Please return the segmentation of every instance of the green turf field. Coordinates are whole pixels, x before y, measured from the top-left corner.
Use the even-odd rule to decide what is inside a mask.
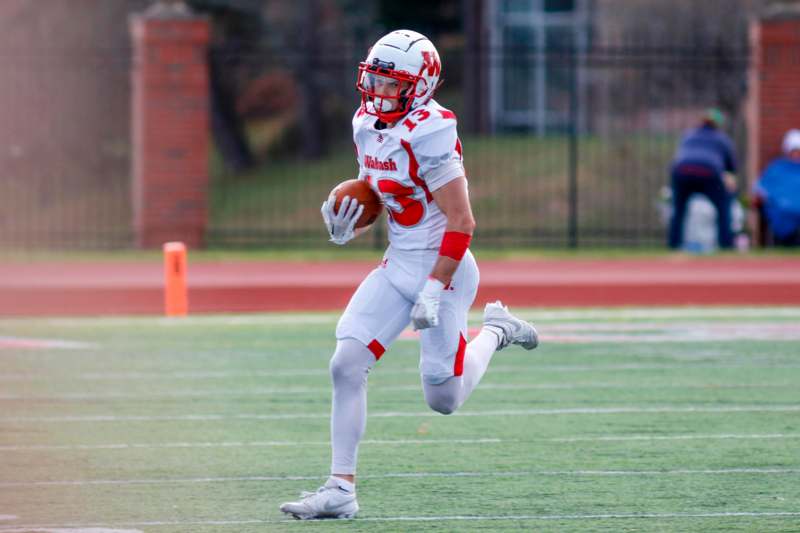
[[[800,531],[800,309],[528,310],[519,314],[536,322],[545,342],[535,353],[513,348],[497,353],[482,384],[458,414],[443,417],[426,409],[418,382],[416,340],[400,339],[383,357],[370,377],[368,430],[360,452],[359,519],[343,523],[286,521],[277,505],[321,484],[328,470],[329,362],[336,316],[324,314],[211,316],[172,320],[156,318],[0,320],[0,532],[85,530],[175,532],[500,530],[595,531]]]

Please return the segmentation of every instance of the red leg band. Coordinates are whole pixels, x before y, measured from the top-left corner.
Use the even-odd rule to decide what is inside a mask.
[[[452,231],[446,231],[444,235],[440,248],[439,255],[449,257],[457,261],[461,260],[469,246],[471,239],[471,235],[465,233]]]
[[[377,339],[373,339],[366,347],[372,352],[375,357],[376,361],[379,360],[385,351],[385,349],[382,345]]]

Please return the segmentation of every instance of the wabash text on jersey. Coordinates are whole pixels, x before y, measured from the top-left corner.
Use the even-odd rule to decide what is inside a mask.
[[[359,108],[353,119],[353,134],[359,165],[359,179],[365,179],[381,196],[389,214],[389,239],[392,246],[399,249],[435,249],[440,246],[447,220],[436,204],[431,193],[452,180],[464,175],[461,143],[457,134],[457,123],[455,114],[441,106],[433,99],[426,104],[418,107],[391,128],[378,129],[379,123],[374,116]]]

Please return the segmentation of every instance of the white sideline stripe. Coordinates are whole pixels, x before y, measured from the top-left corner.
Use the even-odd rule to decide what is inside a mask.
[[[100,393],[68,393],[53,395],[34,395],[0,394],[0,401],[56,401],[79,400],[130,399],[142,400],[145,396],[148,400],[167,398],[210,398],[231,396],[235,397],[327,393],[331,391],[330,385],[323,387],[287,387],[263,388],[247,390],[191,390],[154,393],[149,392],[131,393],[104,392]],[[480,385],[480,390],[557,390],[614,389],[633,390],[648,389],[698,389],[715,391],[721,389],[773,389],[796,388],[798,384],[777,384],[773,383],[739,384],[710,383],[704,384],[656,384],[632,385],[624,383],[601,383],[503,384],[494,384],[488,383]],[[382,391],[403,392],[407,391],[420,392],[422,385],[414,385],[405,385],[375,386]]]
[[[0,349],[27,348],[41,349],[48,348],[71,349],[81,349],[94,348],[95,344],[91,343],[58,339],[38,338],[13,337],[9,336],[0,336]]]
[[[550,309],[522,308],[518,311],[523,318],[548,322],[569,320],[656,319],[684,319],[692,318],[729,319],[756,318],[791,318],[800,317],[800,307],[746,307],[740,308],[720,307],[679,308],[625,307],[627,308],[594,308]],[[310,313],[276,312],[270,313],[239,315],[220,314],[191,315],[178,321],[171,320],[161,317],[50,318],[34,319],[37,324],[56,326],[69,326],[84,327],[88,324],[99,326],[155,325],[175,328],[200,325],[297,325],[319,323],[334,323],[339,319],[340,312],[323,313]],[[12,325],[18,322],[30,323],[32,319],[4,318],[0,322]],[[479,310],[470,313],[470,317],[479,322],[481,314]]]
[[[644,470],[586,470],[564,471],[520,471],[498,472],[427,472],[393,473],[358,476],[362,479],[427,478],[460,478],[541,476],[556,477],[592,477],[647,476],[714,475],[747,474],[785,475],[800,474],[800,468],[732,468],[728,469],[708,469]],[[233,482],[292,481],[301,481],[324,480],[320,475],[314,476],[239,476],[188,478],[112,480],[63,480],[0,482],[0,488],[45,486],[131,485],[154,484],[185,484]]]
[[[767,318],[789,318],[800,317],[800,307],[737,308],[725,307],[669,308],[633,308],[591,308],[556,310],[521,310],[520,315],[528,319],[536,319],[552,321],[577,320],[586,320],[590,319],[599,320],[626,319],[630,320],[653,319],[672,319],[703,318],[716,319]]]
[[[627,332],[653,332],[657,330],[667,331],[671,333],[690,334],[703,333],[708,331],[737,333],[743,330],[750,332],[755,331],[776,331],[780,332],[788,330],[800,332],[800,325],[791,321],[771,322],[731,321],[700,322],[694,321],[667,321],[649,322],[645,321],[609,322],[572,322],[562,321],[546,325],[545,329],[549,332],[569,333],[596,332],[610,332],[614,333]]]
[[[144,449],[185,448],[220,448],[243,447],[295,447],[330,446],[330,441],[260,441],[242,442],[229,441],[225,442],[193,442],[157,443],[108,444],[88,445],[84,444],[64,445],[8,445],[0,446],[0,451],[55,450]],[[369,439],[361,441],[360,445],[406,445],[417,444],[421,445],[430,444],[494,444],[504,442],[504,439],[492,438],[483,438],[479,439],[413,439],[381,440]]]
[[[742,308],[720,307],[670,308],[632,307],[630,308],[590,308],[555,310],[522,310],[520,314],[530,318],[555,319],[562,321],[568,319],[592,319],[607,320],[624,318],[631,319],[664,319],[709,318],[713,319],[764,318],[781,317],[785,318],[800,317],[800,307],[748,307]]]
[[[343,522],[425,522],[448,521],[485,521],[522,520],[545,521],[572,520],[654,519],[715,518],[749,517],[754,518],[790,518],[800,516],[800,512],[751,512],[669,513],[648,513],[632,514],[618,513],[599,514],[531,515],[441,516],[405,516],[371,517],[348,519]],[[293,519],[272,520],[264,519],[247,519],[243,520],[176,521],[151,521],[117,524],[123,527],[192,526],[231,526],[260,525],[284,523],[298,523]],[[54,526],[52,525],[25,525],[12,528],[0,525],[0,530],[9,533],[26,533]],[[85,525],[64,525],[68,527],[87,527],[98,526],[102,524],[89,524]]]
[[[35,526],[21,527],[15,526],[12,529],[0,528],[0,531],[4,531],[14,533],[145,533],[140,529],[110,529],[106,527],[78,526],[57,527],[43,526]]]
[[[121,373],[85,373],[68,375],[50,376],[38,374],[0,374],[0,381],[34,381],[65,382],[75,380],[101,381],[106,380],[165,380],[228,379],[262,377],[282,377],[329,376],[329,370],[321,368],[317,369],[260,371],[244,373],[224,371],[156,373],[139,372]],[[776,370],[800,368],[800,364],[752,364],[752,359],[741,362],[749,364],[734,364],[727,362],[720,364],[650,364],[636,363],[601,365],[550,365],[520,366],[500,365],[489,367],[492,374],[502,373],[539,372],[549,371],[566,372],[584,372],[642,370],[678,370],[707,369],[771,369]],[[379,369],[379,375],[419,375],[419,370],[415,367],[399,369]]]
[[[662,343],[734,341],[738,339],[757,340],[800,340],[800,325],[788,322],[771,323],[745,322],[695,322],[630,322],[622,324],[613,322],[585,323],[567,322],[541,325],[541,340],[546,343]],[[419,339],[419,334],[407,329],[400,335],[399,340],[412,341]],[[477,331],[470,329],[470,337]]]
[[[434,444],[489,444],[539,442],[585,442],[622,441],[659,441],[682,440],[731,440],[744,439],[763,440],[786,439],[800,439],[800,433],[795,434],[718,434],[696,435],[613,435],[537,438],[531,440],[490,438],[472,439],[413,439],[381,440],[369,439],[361,441],[360,445],[408,445],[417,444],[421,445]],[[303,447],[330,446],[330,441],[254,441],[246,442],[225,441],[221,442],[189,442],[155,443],[85,444],[51,445],[0,445],[0,451],[72,450],[102,450],[194,448],[279,447]]]
[[[479,417],[484,416],[518,416],[592,414],[680,413],[726,413],[749,412],[800,412],[800,405],[779,405],[761,406],[680,406],[569,408],[475,411],[458,412],[455,416]],[[280,413],[271,415],[251,414],[217,415],[213,414],[150,416],[143,415],[119,416],[113,415],[43,416],[0,417],[0,422],[12,423],[29,422],[108,422],[131,421],[203,421],[226,420],[265,420],[326,419],[330,417],[330,413]],[[440,416],[432,411],[423,412],[381,412],[367,414],[371,418],[416,417]]]
[[[158,317],[141,316],[137,317],[105,317],[19,318],[0,318],[0,324],[14,325],[20,323],[57,327],[75,327],[84,328],[90,325],[94,327],[110,327],[147,326],[177,328],[210,325],[232,326],[241,325],[291,325],[323,324],[328,323],[336,324],[340,313],[311,313],[278,312],[274,313],[232,315],[228,314],[191,315],[175,320],[162,316]]]

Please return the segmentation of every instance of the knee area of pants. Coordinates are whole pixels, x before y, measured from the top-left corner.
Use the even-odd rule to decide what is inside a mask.
[[[329,367],[331,378],[334,383],[360,383],[364,381],[367,374],[366,369],[362,368],[359,366],[348,362],[340,358],[334,357],[331,361]]]
[[[444,398],[427,398],[426,401],[431,409],[443,415],[449,415],[456,411],[458,407],[457,401],[455,398],[448,397]]]

